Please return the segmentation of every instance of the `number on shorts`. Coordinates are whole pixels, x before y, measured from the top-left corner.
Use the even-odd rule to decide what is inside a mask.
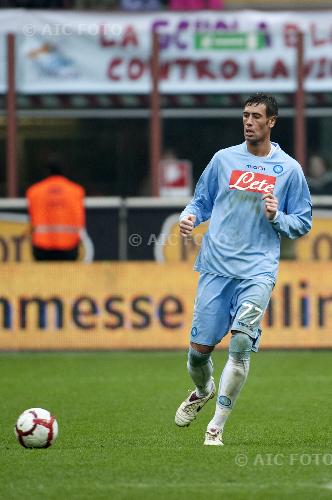
[[[258,320],[263,314],[263,310],[260,308],[250,303],[244,303],[243,302],[242,307],[246,309],[244,309],[238,318],[239,320],[250,314],[250,313],[255,311],[257,313],[255,316],[249,323],[251,325],[258,321]]]

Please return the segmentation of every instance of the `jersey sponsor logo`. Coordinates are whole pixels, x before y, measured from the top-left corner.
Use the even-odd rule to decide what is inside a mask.
[[[274,189],[276,181],[276,177],[258,173],[254,172],[248,172],[240,170],[234,170],[232,172],[229,185],[230,189],[234,189],[242,191],[256,192],[264,194],[267,193],[272,193]]]

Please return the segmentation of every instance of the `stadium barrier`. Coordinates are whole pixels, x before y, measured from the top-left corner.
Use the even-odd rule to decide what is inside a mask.
[[[194,237],[185,245],[179,236],[178,225],[178,218],[189,198],[131,198],[110,197],[106,198],[86,198],[87,227],[80,253],[81,261],[106,261],[124,260],[170,262],[193,262],[198,251],[208,224],[202,224],[195,230]],[[28,217],[25,199],[0,199],[0,263],[21,262],[32,262]],[[314,222],[312,231],[306,236],[294,242],[286,239],[282,243],[282,257],[303,260],[332,260],[332,196],[313,197],[314,213]]]
[[[187,347],[198,274],[193,272],[190,263],[161,264],[153,262],[127,263],[110,262],[85,265],[81,263],[33,264],[9,264],[2,266],[2,277],[0,289],[0,350],[73,350],[182,349]],[[332,272],[332,264],[325,262],[282,262],[279,278],[264,320],[261,347],[266,348],[332,348],[332,285],[329,278]],[[227,347],[227,338],[220,347]]]

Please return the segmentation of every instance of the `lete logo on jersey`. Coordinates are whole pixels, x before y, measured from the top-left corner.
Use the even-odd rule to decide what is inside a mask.
[[[242,191],[256,192],[264,194],[267,193],[272,193],[274,189],[276,181],[276,177],[254,172],[250,172],[239,170],[232,171],[229,185],[230,189],[234,189]]]

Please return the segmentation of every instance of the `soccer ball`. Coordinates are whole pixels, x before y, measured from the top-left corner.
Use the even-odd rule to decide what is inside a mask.
[[[32,408],[23,412],[18,419],[15,426],[15,433],[18,440],[21,445],[26,448],[46,448],[50,446],[58,436],[58,424],[56,420],[49,411],[41,408]]]

